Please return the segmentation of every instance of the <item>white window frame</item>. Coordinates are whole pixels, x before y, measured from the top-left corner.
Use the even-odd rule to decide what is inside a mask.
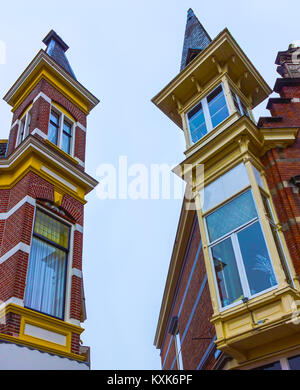
[[[241,116],[246,115],[252,120],[251,115],[249,110],[245,103],[244,103],[238,94],[230,87],[230,90],[231,94],[235,96],[239,107],[239,109],[238,111]],[[243,105],[245,108],[247,113],[242,113],[244,112]],[[234,107],[237,111],[237,109],[234,103]],[[232,99],[234,100],[234,98],[232,95]]]
[[[38,209],[56,219],[69,226],[70,230],[69,237],[69,248],[67,258],[65,285],[64,315],[62,321],[70,322],[71,293],[72,278],[73,258],[74,236],[75,229],[75,225],[70,222],[47,208],[39,204],[35,207],[31,234],[30,251],[31,251],[32,240],[33,236],[35,220],[36,216],[36,212]],[[27,280],[29,269],[27,266],[27,270],[24,293],[26,291]]]
[[[51,111],[54,111],[59,117],[59,125],[57,138],[57,142],[56,146],[58,147],[64,152],[71,156],[72,158],[74,155],[75,139],[75,135],[76,127],[75,122],[66,114],[60,110],[60,109],[53,105],[50,106],[50,111],[48,125],[48,131],[49,133],[50,119]],[[66,122],[70,122],[71,126],[71,135],[70,152],[68,153],[62,150],[63,126],[66,117]]]
[[[31,109],[30,109],[20,118],[19,123],[16,141],[16,148],[29,134],[29,130],[31,118]],[[22,132],[23,129],[23,135],[21,134]]]
[[[188,129],[189,140],[191,145],[193,145],[203,138],[201,138],[195,142],[194,143],[191,136],[190,125],[188,115],[190,111],[194,109],[199,103],[201,103],[204,115],[205,122],[207,131],[206,135],[207,134],[220,125],[230,116],[230,107],[228,103],[228,99],[225,91],[223,82],[221,82],[213,89],[208,93],[200,100],[195,104],[193,106],[185,115]],[[212,94],[216,89],[220,87],[221,86],[224,97],[229,114],[224,120],[220,122],[217,126],[213,127],[209,110],[209,108],[207,100],[208,96]]]
[[[256,203],[250,186],[243,191],[239,193],[210,212],[206,213],[204,217],[205,224],[204,222],[205,231],[208,243],[209,252],[214,281],[216,288],[219,308],[220,312],[236,306],[242,303],[242,300],[223,306],[221,301],[213,259],[212,252],[212,247],[229,238],[231,239],[231,241],[235,257],[238,272],[244,297],[251,299],[273,290],[277,288],[278,284],[277,276],[274,269],[274,266],[263,228],[262,228]],[[255,294],[251,294],[251,293],[243,259],[238,242],[237,233],[258,222],[260,226],[267,250],[268,255],[271,263],[276,283],[274,286]],[[207,222],[206,218],[212,213],[225,205],[247,191],[251,192],[257,215],[258,216],[250,220],[215,240],[211,242],[209,240]]]
[[[175,335],[174,338],[175,342],[176,358],[178,370],[182,370],[184,369],[183,366],[182,354],[181,347],[181,342],[180,337],[179,330],[177,330]]]

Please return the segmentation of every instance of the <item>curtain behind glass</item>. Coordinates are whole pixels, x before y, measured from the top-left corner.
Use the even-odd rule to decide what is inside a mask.
[[[246,223],[251,220],[257,217],[257,214],[251,191],[247,191],[226,204],[207,216],[206,218],[208,231],[210,240],[212,242]]]
[[[63,251],[55,247],[50,245],[35,237],[33,237],[30,257],[25,298],[25,305],[30,308],[62,319],[64,306],[64,286],[66,267],[66,253]]]

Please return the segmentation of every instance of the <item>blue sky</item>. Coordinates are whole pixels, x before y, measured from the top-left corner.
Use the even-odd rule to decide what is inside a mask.
[[[291,41],[300,39],[299,22],[299,1],[286,0],[282,11],[282,0],[239,1],[234,0],[207,2],[191,0],[163,0],[61,1],[53,0],[45,6],[42,2],[29,0],[9,2],[1,5],[0,22],[0,39],[7,44],[7,64],[0,66],[0,91],[3,96],[43,45],[41,41],[52,27],[70,47],[67,55],[78,80],[102,101],[92,112],[88,121],[87,160],[86,171],[95,177],[98,165],[105,163],[117,164],[119,156],[128,156],[128,164],[141,163],[149,166],[153,163],[174,165],[182,161],[185,144],[182,132],[151,103],[151,98],[165,86],[179,71],[187,11],[190,6],[213,38],[226,26],[272,88],[277,76],[274,61],[278,51],[286,49]],[[181,200],[99,200],[95,191],[89,195],[85,213],[84,265],[85,289],[88,315],[83,336],[84,343],[92,347],[92,369],[160,369],[159,352],[152,346],[166,277],[181,207]],[[10,109],[5,102],[0,101],[0,138],[7,138],[11,120]],[[268,115],[265,102],[255,110],[255,116]]]

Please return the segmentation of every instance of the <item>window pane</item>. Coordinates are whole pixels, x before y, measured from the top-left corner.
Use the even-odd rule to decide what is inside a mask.
[[[250,184],[247,172],[244,164],[239,164],[233,168],[229,171],[224,174],[204,188],[204,197],[203,212],[208,210],[230,197]]]
[[[202,104],[200,103],[192,110],[188,113],[189,122],[189,126],[191,137],[193,143],[197,142],[200,139],[207,133],[207,129],[205,121],[204,113],[203,111]]]
[[[63,132],[62,139],[62,150],[69,154],[70,152],[71,141],[71,137],[64,133]]]
[[[212,247],[212,254],[219,293],[221,302],[223,307],[238,301],[244,297],[242,289],[232,244],[230,237],[220,243]]]
[[[235,198],[206,217],[207,225],[209,236],[211,242],[217,239],[239,227],[243,225],[249,221],[257,217],[257,214],[251,191],[248,191]]]
[[[241,115],[241,113],[238,101],[237,99],[238,99],[236,94],[231,89],[231,92],[234,103],[236,109]]]
[[[63,130],[67,133],[71,135],[71,133],[72,125],[65,121],[64,120]]]
[[[59,124],[59,115],[52,111],[51,110],[50,117],[50,121],[51,121],[58,126]]]
[[[288,359],[289,365],[291,370],[300,370],[300,356],[296,356]]]
[[[64,291],[66,267],[66,253],[63,251],[35,237],[33,237],[32,241],[25,295],[25,306],[53,316],[61,318],[63,317],[64,304]]]
[[[227,106],[224,94],[221,86],[220,85],[213,93],[209,95],[207,99],[213,127],[215,127],[225,119],[229,116],[229,112]]]
[[[276,285],[276,281],[271,261],[270,260],[265,242],[259,222],[256,222],[241,231],[237,234],[241,252],[250,290],[251,294],[253,295]]]
[[[279,361],[272,363],[268,365],[263,366],[253,369],[256,370],[281,370],[281,365]]]
[[[47,239],[67,249],[68,248],[69,232],[69,227],[66,225],[51,217],[37,209],[36,214],[36,219],[34,228],[34,232]]]
[[[49,125],[48,133],[48,137],[49,141],[54,142],[52,143],[57,144],[57,138],[58,130],[51,122]]]

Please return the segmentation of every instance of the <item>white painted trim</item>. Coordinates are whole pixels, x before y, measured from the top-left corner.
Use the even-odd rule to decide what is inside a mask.
[[[31,135],[35,135],[36,134],[43,138],[43,139],[47,139],[48,137],[46,134],[39,129],[37,128],[36,128],[32,131]]]
[[[6,306],[10,304],[13,304],[24,307],[24,300],[14,297],[9,298],[8,300],[1,302],[0,306],[0,310],[1,310]]]
[[[75,224],[75,230],[78,231],[83,234],[83,226],[79,225],[80,224]]]
[[[33,103],[34,103],[41,97],[46,101],[51,104],[52,101],[51,98],[48,97],[45,93],[41,92],[33,99]]]
[[[76,326],[80,326],[79,327],[81,326],[81,322],[78,320],[71,318],[70,318],[66,320],[66,322],[72,324]]]
[[[74,157],[75,159],[78,163],[78,164],[84,168],[85,168],[85,163],[77,157]]]
[[[86,127],[83,126],[80,122],[76,122],[76,126],[83,130],[85,133],[86,131]]]
[[[28,203],[32,205],[33,206],[35,206],[36,202],[36,200],[30,196],[28,195],[27,195],[8,211],[9,212],[0,213],[0,220],[4,220],[11,216],[13,214],[21,207],[26,203]]]
[[[12,256],[19,251],[21,251],[29,254],[30,252],[30,246],[22,242],[21,242],[7,252],[1,257],[0,258],[0,264],[1,264]]]
[[[11,125],[10,130],[12,130],[16,125],[20,126],[19,125],[20,120],[18,119]]]
[[[70,235],[69,250],[68,257],[66,281],[65,290],[65,313],[64,318],[65,322],[70,320],[71,298],[72,281],[73,265],[73,259],[74,237],[74,225],[69,224],[70,228]]]
[[[22,144],[21,149],[17,152],[14,151],[7,159],[3,160],[0,159],[0,168],[9,168],[11,164],[18,160],[21,156],[28,148],[32,148],[36,150],[42,154],[65,171],[71,174],[77,178],[77,179],[94,188],[98,183],[97,181],[85,173],[80,170],[76,169],[72,163],[66,162],[57,152],[53,151],[53,152],[36,137],[28,137],[28,139]]]
[[[73,267],[72,270],[72,276],[77,276],[75,277],[81,278],[83,277],[82,272],[82,271],[78,269]]]
[[[57,180],[64,184],[70,188],[74,191],[76,192],[77,188],[78,187],[76,187],[64,179],[63,178],[52,171],[45,166],[43,165],[41,169],[42,170]]]

